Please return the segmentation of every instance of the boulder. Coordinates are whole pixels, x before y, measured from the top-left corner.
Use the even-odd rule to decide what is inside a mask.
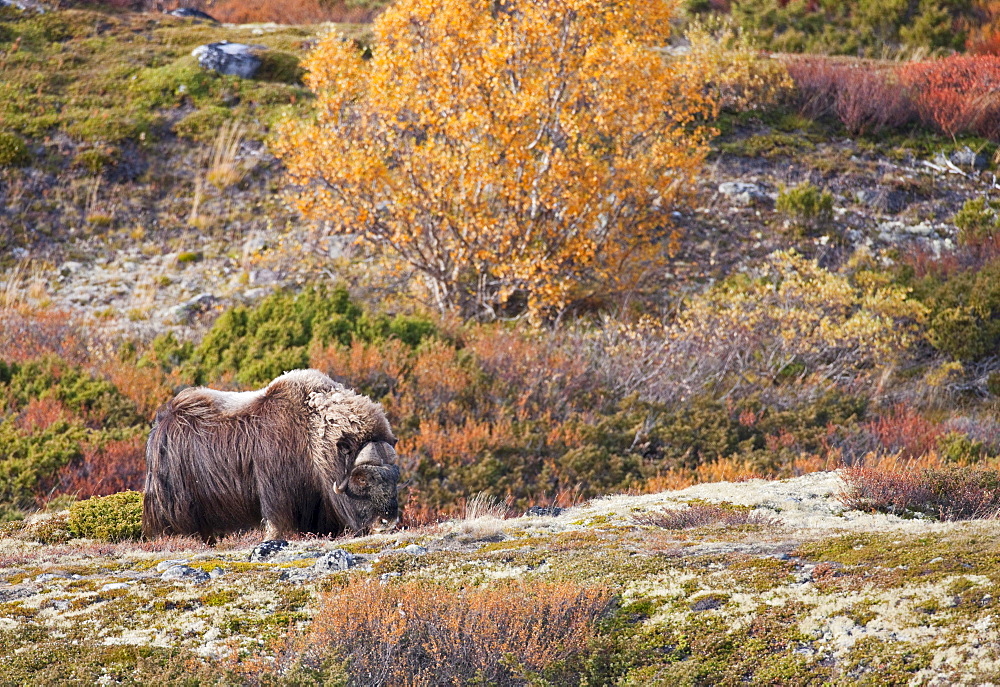
[[[252,78],[262,64],[262,59],[255,54],[263,46],[254,46],[238,43],[231,43],[227,41],[223,41],[197,46],[191,54],[198,59],[199,65],[203,68],[213,70],[221,74],[237,76],[243,78]]]
[[[252,550],[249,558],[250,562],[261,562],[266,561],[271,558],[284,549],[289,546],[289,542],[285,540],[269,540],[261,543]]]
[[[197,584],[205,582],[210,579],[210,575],[204,571],[184,565],[174,565],[165,570],[160,577],[165,581],[177,581],[188,582]]]
[[[219,23],[218,20],[203,11],[191,8],[178,8],[165,13],[167,14],[176,17],[207,21],[215,23]]]
[[[987,157],[982,154],[973,150],[968,146],[964,146],[952,152],[948,159],[958,167],[971,168],[977,170],[987,169],[988,163]]]
[[[349,553],[341,549],[334,549],[319,557],[312,566],[315,570],[321,572],[333,572],[346,570],[355,565],[354,557]]]

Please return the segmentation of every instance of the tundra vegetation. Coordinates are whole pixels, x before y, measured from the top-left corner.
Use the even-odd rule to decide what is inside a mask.
[[[140,0],[0,6],[0,561],[0,681],[13,683],[576,684],[894,684],[998,681],[996,513],[1000,512],[1000,220],[997,8],[985,1],[731,2],[568,2],[240,0],[189,2],[228,24],[166,16]],[[190,384],[242,391],[309,366],[381,403],[399,440],[403,531],[354,540],[298,539],[271,560],[248,555],[262,532],[235,534],[210,547],[185,537],[139,538],[145,438],[156,408]],[[257,45],[263,66],[250,80],[201,69],[191,49],[220,39]]]

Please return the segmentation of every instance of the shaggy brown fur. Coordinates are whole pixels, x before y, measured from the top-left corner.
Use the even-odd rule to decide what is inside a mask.
[[[396,442],[381,406],[335,382],[316,370],[296,370],[280,376],[263,389],[249,392],[222,392],[204,388],[188,388],[160,408],[147,443],[147,472],[143,511],[143,534],[149,538],[164,534],[198,534],[207,540],[225,533],[265,526],[268,539],[299,531],[335,535],[346,531],[363,532],[375,525],[391,526],[398,518],[396,487],[399,476],[392,447]]]

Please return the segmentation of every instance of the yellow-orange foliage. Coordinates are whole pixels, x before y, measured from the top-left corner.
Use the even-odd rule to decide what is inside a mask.
[[[713,108],[703,76],[686,58],[666,59],[655,47],[665,45],[673,4],[662,0],[439,0],[398,0],[374,22],[375,49],[366,61],[355,45],[334,34],[322,40],[306,62],[308,84],[317,94],[317,117],[311,122],[287,122],[275,147],[286,164],[298,207],[308,216],[327,220],[332,231],[354,234],[417,271],[438,309],[486,318],[527,309],[536,314],[560,309],[594,293],[633,288],[675,238],[670,229],[670,213],[704,156],[709,130],[700,123]]]

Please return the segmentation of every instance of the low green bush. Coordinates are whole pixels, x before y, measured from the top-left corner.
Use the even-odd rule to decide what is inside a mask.
[[[961,245],[976,246],[994,238],[1000,228],[1000,201],[989,201],[983,197],[968,199],[952,219],[958,230],[958,240]]]
[[[833,217],[833,197],[830,192],[820,189],[809,182],[804,182],[790,189],[782,187],[779,191],[775,210],[786,215],[791,221],[794,227],[809,234],[818,232],[823,230],[831,224]]]
[[[356,339],[367,341],[398,339],[412,347],[436,332],[435,324],[423,318],[410,316],[369,315],[353,302],[345,289],[310,288],[298,294],[283,292],[273,294],[254,307],[239,306],[223,313],[199,345],[195,347],[180,343],[168,335],[159,337],[152,345],[161,366],[176,360],[185,376],[199,384],[230,373],[236,381],[247,386],[265,384],[286,370],[309,367],[309,350],[314,345],[324,346],[334,343],[349,345]]]
[[[224,123],[233,117],[232,111],[228,108],[217,106],[208,106],[190,113],[175,124],[173,128],[175,133],[179,136],[196,141],[207,142],[213,140]]]
[[[120,156],[120,152],[117,148],[111,147],[96,147],[81,151],[74,156],[73,162],[73,166],[85,170],[91,174],[96,175],[100,174],[117,163]]]
[[[104,540],[114,542],[129,539],[138,539],[141,535],[143,493],[134,491],[126,491],[103,497],[95,497],[74,503],[70,508],[67,528],[73,536]]]
[[[24,166],[31,161],[31,155],[26,143],[21,137],[13,133],[0,131],[0,168]]]
[[[254,77],[258,80],[280,82],[290,84],[301,84],[305,71],[300,65],[300,59],[295,55],[283,51],[271,50],[260,55],[262,63]]]
[[[976,362],[994,354],[1000,346],[1000,260],[994,260],[976,269],[969,269],[945,276],[928,275],[920,279],[902,280],[914,290],[912,295],[929,307],[926,339],[939,351],[960,362]]]

